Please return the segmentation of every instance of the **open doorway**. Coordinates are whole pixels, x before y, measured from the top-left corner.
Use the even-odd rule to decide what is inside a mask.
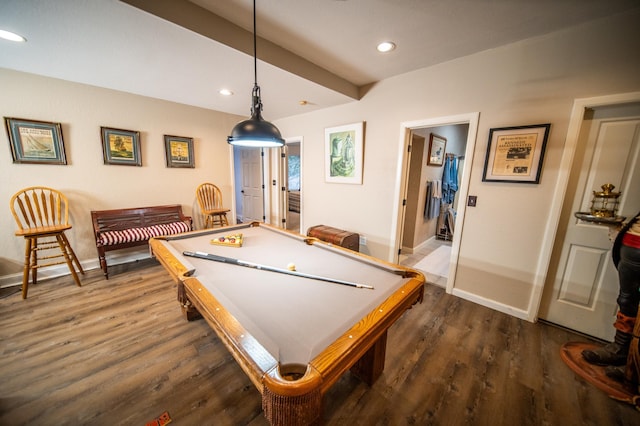
[[[286,185],[286,214],[285,229],[300,233],[301,231],[300,223],[301,209],[301,197],[302,193],[301,176],[301,143],[297,139],[296,141],[286,142],[286,150],[284,170],[286,175],[285,179]]]
[[[406,205],[400,259],[401,264],[419,269],[424,272],[428,282],[445,288],[448,277],[452,241],[455,233],[455,217],[458,211],[459,197],[458,191],[462,169],[464,165],[469,123],[411,129],[411,156],[408,166]],[[443,152],[438,154],[437,150],[442,148]]]
[[[441,246],[447,247],[437,255],[438,259],[430,263],[436,263],[439,268],[439,280],[433,279],[429,281],[447,288],[447,292],[451,292],[455,281],[455,274],[463,231],[463,225],[473,155],[477,132],[479,113],[471,113],[462,115],[421,120],[402,124],[401,135],[400,178],[398,182],[397,224],[394,237],[395,244],[393,248],[397,262],[417,264],[420,259],[416,258],[422,250],[433,252]],[[446,161],[454,161],[457,187],[452,196],[442,204],[437,200],[439,209],[431,210],[434,206],[433,191],[438,189],[433,185],[437,180],[441,191]],[[431,161],[431,150],[436,146],[443,147],[441,158]]]

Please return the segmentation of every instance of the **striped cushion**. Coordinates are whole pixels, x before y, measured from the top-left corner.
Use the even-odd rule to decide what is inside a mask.
[[[190,231],[189,225],[184,222],[180,221],[171,223],[155,225],[148,227],[134,228],[123,230],[106,231],[101,233],[99,242],[104,246],[147,240],[152,237],[175,234]]]
[[[150,237],[145,228],[133,228],[125,230],[119,230],[102,232],[100,235],[100,243],[105,246],[118,244],[130,242],[140,241],[149,239]]]
[[[152,237],[163,235],[168,235],[180,233],[190,231],[189,227],[186,223],[182,222],[172,222],[174,223],[160,224],[156,225],[145,228],[145,229],[149,234]]]

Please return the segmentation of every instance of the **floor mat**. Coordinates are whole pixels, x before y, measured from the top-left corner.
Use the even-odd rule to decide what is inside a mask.
[[[425,273],[442,277],[448,278],[449,268],[451,253],[451,246],[444,245],[439,247],[431,253],[414,265],[413,268],[425,272]]]

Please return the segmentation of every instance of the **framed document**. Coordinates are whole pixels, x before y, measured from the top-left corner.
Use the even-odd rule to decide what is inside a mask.
[[[490,129],[487,151],[484,168],[483,181],[490,182],[539,183],[544,155],[549,132],[550,124],[535,125],[499,128]]]

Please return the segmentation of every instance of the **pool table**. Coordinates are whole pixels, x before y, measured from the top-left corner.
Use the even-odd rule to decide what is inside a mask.
[[[371,385],[384,370],[387,330],[412,305],[422,301],[425,279],[421,273],[312,238],[293,233],[262,223],[245,224],[150,239],[151,251],[178,284],[178,299],[188,320],[204,317],[260,392],[264,414],[271,424],[309,424],[322,420],[322,396],[348,369]],[[244,234],[242,247],[221,246],[210,243],[213,239],[239,233]],[[206,254],[240,260],[242,265],[194,257],[193,253]]]

